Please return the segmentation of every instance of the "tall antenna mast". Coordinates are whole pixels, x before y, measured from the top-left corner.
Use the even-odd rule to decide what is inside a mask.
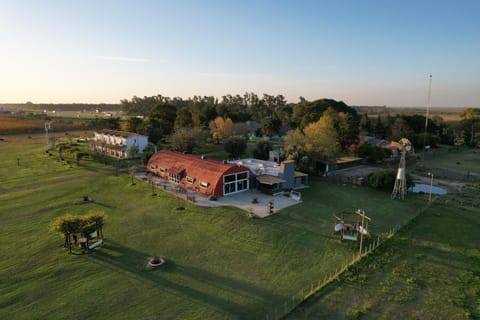
[[[426,145],[427,132],[428,124],[429,112],[431,97],[431,91],[432,79],[432,75],[430,75],[429,78],[429,84],[428,95],[426,111],[425,124],[425,128],[423,146],[423,161],[425,161],[425,155],[426,149],[425,151]]]

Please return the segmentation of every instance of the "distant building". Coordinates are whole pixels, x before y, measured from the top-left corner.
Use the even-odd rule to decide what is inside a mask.
[[[98,152],[115,158],[126,159],[130,157],[131,151],[132,148],[136,150],[135,156],[141,155],[148,144],[148,137],[136,133],[105,129],[95,133],[92,143],[93,149]]]
[[[295,170],[295,162],[292,160],[287,160],[280,163],[250,158],[246,159],[229,161],[229,163],[244,166],[250,169],[253,175],[252,187],[258,187],[263,193],[273,194],[285,190],[296,189],[304,187],[308,184],[308,174],[303,173]]]
[[[389,141],[381,139],[376,138],[371,136],[363,136],[362,138],[365,142],[366,143],[378,146],[379,147],[391,150],[392,152],[392,157],[396,157],[400,155],[400,150],[402,149],[402,145],[399,143],[395,141]]]
[[[146,170],[172,183],[194,191],[208,195],[213,195],[219,197],[238,193],[246,191],[251,187],[251,182],[252,176],[250,171],[247,167],[237,164],[233,164],[190,154],[167,150],[161,150],[152,155],[148,162]]]

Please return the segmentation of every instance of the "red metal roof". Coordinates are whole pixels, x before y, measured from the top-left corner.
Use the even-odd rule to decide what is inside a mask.
[[[239,165],[227,163],[218,160],[210,159],[202,159],[199,155],[185,154],[179,152],[167,150],[160,150],[153,155],[149,160],[147,166],[147,170],[162,177],[167,178],[169,172],[181,176],[181,184],[184,186],[206,194],[214,194],[218,196],[223,196],[223,176],[232,173],[250,171],[247,167]],[[195,179],[193,183],[189,183],[185,180],[187,176]],[[200,187],[200,182],[206,182],[209,184],[207,188]],[[163,173],[159,170],[163,168],[167,171]],[[152,164],[154,167],[152,170]]]

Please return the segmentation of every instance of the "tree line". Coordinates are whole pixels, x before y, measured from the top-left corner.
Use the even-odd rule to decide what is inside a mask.
[[[282,95],[257,94],[248,92],[242,95],[227,95],[217,98],[210,96],[196,96],[186,99],[176,97],[172,98],[160,95],[140,98],[135,96],[130,99],[121,100],[122,111],[131,118],[120,123],[121,129],[147,135],[153,144],[167,143],[173,149],[190,152],[206,142],[225,145],[232,156],[240,156],[245,150],[246,138],[253,135],[257,137],[282,135],[284,139],[281,158],[294,159],[299,167],[305,170],[313,170],[318,160],[332,160],[341,154],[366,155],[383,159],[389,155],[374,148],[363,147],[362,135],[369,135],[381,139],[397,141],[402,138],[408,138],[419,151],[425,145],[454,144],[458,135],[464,136],[467,144],[473,145],[477,142],[478,122],[479,115],[474,111],[464,111],[460,128],[453,128],[440,117],[435,116],[428,120],[427,130],[425,131],[426,118],[422,115],[406,115],[402,114],[370,116],[366,114],[359,115],[356,110],[343,102],[325,98],[309,101],[301,96],[297,103],[288,103]],[[267,157],[272,144],[262,143],[257,146],[256,156]]]

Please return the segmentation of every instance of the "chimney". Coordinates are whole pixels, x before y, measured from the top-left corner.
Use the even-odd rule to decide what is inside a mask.
[[[295,164],[294,160],[284,160],[280,165],[279,174],[279,178],[281,178],[286,181],[283,183],[283,187],[288,189],[292,189],[294,188],[295,180]]]

